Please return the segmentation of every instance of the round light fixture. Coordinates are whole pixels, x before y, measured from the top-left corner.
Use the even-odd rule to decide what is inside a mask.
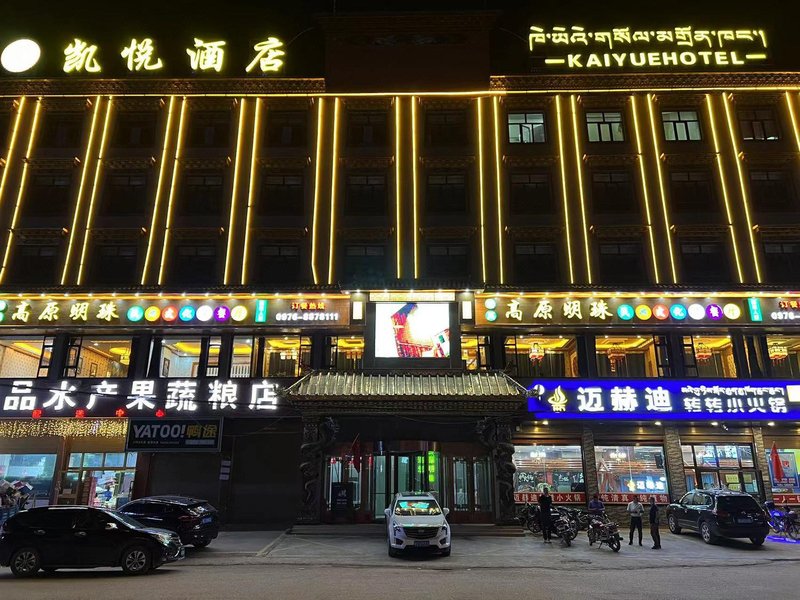
[[[28,39],[19,39],[9,44],[5,47],[0,55],[0,65],[7,71],[13,73],[21,73],[27,71],[37,64],[41,56],[41,48],[35,41]]]

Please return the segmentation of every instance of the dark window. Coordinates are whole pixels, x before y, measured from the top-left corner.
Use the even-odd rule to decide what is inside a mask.
[[[199,111],[189,115],[189,129],[186,143],[188,147],[201,148],[214,148],[227,147],[229,143],[231,112],[227,111]]]
[[[469,250],[467,244],[432,244],[427,247],[427,276],[435,278],[469,278]]]
[[[138,148],[151,147],[155,144],[157,121],[157,113],[152,112],[146,113],[137,113],[121,112],[117,118],[117,122],[112,142],[112,146],[124,148]]]
[[[386,267],[385,248],[381,245],[356,244],[347,246],[345,250],[344,273],[344,280],[349,282],[356,281],[383,281],[386,277]]]
[[[514,144],[525,144],[542,143],[546,142],[546,133],[545,114],[542,112],[526,112],[524,113],[514,112],[508,114],[508,127],[509,143]]]
[[[0,147],[6,148],[11,135],[10,129],[11,117],[10,112],[0,111]]]
[[[792,181],[792,175],[791,171],[775,170],[751,170],[750,175],[750,188],[754,205],[758,210],[769,211],[779,211],[792,210],[795,204],[794,193],[794,187]]]
[[[294,111],[296,112],[280,112],[268,113],[266,120],[266,145],[276,147],[301,147],[307,145],[307,116],[306,112]]]
[[[267,244],[259,247],[256,269],[257,283],[296,283],[302,280],[302,269],[300,263],[300,248],[296,245]]]
[[[695,110],[682,110],[678,111],[662,111],[662,122],[666,141],[698,141],[702,139],[698,114]]]
[[[430,174],[427,178],[426,199],[428,211],[432,213],[462,213],[466,211],[466,190],[464,173],[442,173],[440,174]]]
[[[560,279],[557,249],[554,243],[525,243],[514,246],[514,264],[515,282],[520,283],[532,283],[537,284],[558,283]]]
[[[94,248],[93,258],[94,262],[91,279],[94,284],[121,284],[137,282],[137,247],[133,245],[99,245]]]
[[[644,263],[642,245],[638,242],[628,242],[622,243],[607,242],[599,244],[598,250],[599,258],[600,284],[639,284],[648,282]]]
[[[288,173],[284,174],[278,173],[265,173],[262,178],[261,189],[261,198],[259,204],[259,214],[274,215],[302,215],[304,211],[304,181],[302,173]]]
[[[446,147],[465,146],[467,143],[466,120],[466,115],[464,111],[446,111],[436,112],[432,111],[427,113],[426,118],[426,140],[428,145],[438,147]]]
[[[34,513],[30,513],[32,518],[29,526],[39,528],[66,529],[72,529],[75,518],[86,510],[74,508],[66,509],[62,508],[52,509],[38,510]]]
[[[588,138],[589,142],[623,142],[625,139],[623,125],[622,113],[618,111],[594,111],[586,113],[586,118]]]
[[[10,270],[10,281],[14,283],[27,284],[51,284],[56,282],[59,259],[59,247],[55,245],[18,245],[13,253],[12,266]]]
[[[184,177],[182,195],[180,203],[181,213],[186,216],[213,215],[220,215],[223,198],[223,175],[219,172],[205,172],[187,171]]]
[[[672,171],[670,175],[671,197],[671,208],[677,212],[716,212],[719,207],[716,197],[711,172],[706,170],[692,170],[690,171]]]
[[[217,249],[215,245],[190,245],[179,245],[174,249],[172,267],[169,278],[173,284],[180,284],[193,286],[218,283],[217,268]]]
[[[685,283],[725,283],[731,280],[729,265],[725,247],[722,242],[704,241],[693,242],[687,241],[680,244],[682,263],[683,279]]]
[[[768,276],[768,282],[773,283],[796,283],[800,278],[800,242],[796,241],[768,241],[763,243],[764,253],[764,257],[766,264]]]
[[[38,142],[38,146],[46,148],[78,148],[81,144],[81,139],[84,117],[83,113],[77,112],[66,112],[64,113],[54,112],[45,114]]]
[[[592,177],[592,199],[595,212],[601,213],[637,212],[639,207],[636,205],[630,173],[623,171],[605,171],[603,172],[593,172]]]
[[[348,115],[348,128],[347,137],[348,145],[352,147],[381,147],[386,145],[387,137],[387,117],[385,112],[373,112],[353,112]]]
[[[347,176],[345,206],[345,214],[350,215],[383,215],[386,211],[387,198],[386,179],[383,174],[354,174]]]
[[[780,139],[780,136],[775,113],[772,108],[760,108],[758,109],[743,109],[738,111],[740,129],[743,140],[748,141],[776,141]]]
[[[513,214],[550,214],[555,213],[549,172],[533,172],[531,173],[512,173],[510,177],[510,209]]]
[[[101,213],[106,216],[141,215],[145,213],[147,205],[147,175],[145,171],[127,172],[109,171],[106,176],[106,181],[103,191],[103,198],[101,206]]]
[[[54,217],[67,215],[71,208],[70,196],[72,177],[72,171],[60,171],[56,172],[35,172],[31,178],[23,205],[25,215],[32,217]]]

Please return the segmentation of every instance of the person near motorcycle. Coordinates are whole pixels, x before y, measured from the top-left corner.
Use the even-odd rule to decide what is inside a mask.
[[[633,545],[634,531],[638,531],[638,541],[640,546],[642,546],[642,516],[644,512],[644,506],[640,503],[638,495],[634,495],[633,500],[628,504],[626,509],[630,516],[630,528],[629,545]]]
[[[540,519],[544,543],[551,543],[551,527],[552,529],[551,516],[552,498],[547,487],[543,487],[541,494],[539,496],[538,501],[540,509]]]
[[[599,494],[595,493],[590,501],[588,505],[588,511],[590,515],[597,516],[601,515],[604,511],[604,503],[599,499]]]
[[[650,503],[649,511],[650,531],[653,541],[652,549],[661,549],[661,541],[659,527],[659,510],[654,496],[650,496]]]

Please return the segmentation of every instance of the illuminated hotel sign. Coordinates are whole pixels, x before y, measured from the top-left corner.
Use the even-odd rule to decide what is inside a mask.
[[[666,69],[700,67],[737,67],[761,64],[767,59],[767,42],[765,32],[760,29],[731,29],[707,30],[684,26],[661,30],[642,30],[629,27],[617,27],[604,30],[593,30],[578,26],[555,26],[549,29],[534,25],[529,28],[529,51],[535,55],[546,55],[544,62],[546,66],[573,70],[588,69]]]
[[[714,420],[719,419],[756,420],[800,420],[800,386],[796,382],[724,380],[667,380],[663,379],[611,380],[560,379],[535,382],[529,389],[532,395],[528,409],[539,418],[554,419],[615,419]]]

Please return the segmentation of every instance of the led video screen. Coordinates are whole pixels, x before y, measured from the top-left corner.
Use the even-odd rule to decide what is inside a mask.
[[[376,304],[375,331],[375,357],[380,358],[398,358],[405,359],[428,358],[438,358],[445,359],[450,357],[450,332],[449,307],[447,303],[388,302]]]

